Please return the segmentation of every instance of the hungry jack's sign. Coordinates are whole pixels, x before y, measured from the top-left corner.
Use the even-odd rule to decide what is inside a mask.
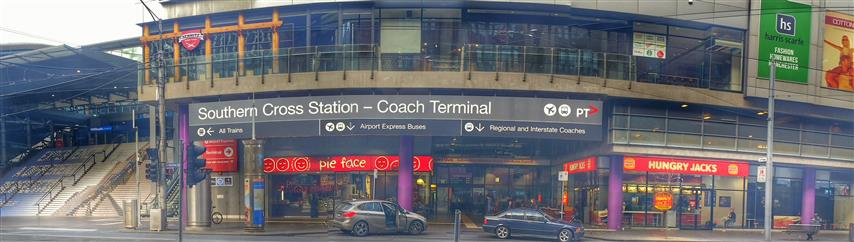
[[[624,156],[624,171],[654,172],[682,174],[710,175],[725,176],[737,176],[744,177],[749,175],[749,164],[745,163],[723,161],[676,158],[653,157],[635,156]]]

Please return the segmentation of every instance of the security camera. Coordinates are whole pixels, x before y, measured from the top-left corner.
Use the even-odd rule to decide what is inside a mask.
[[[691,5],[693,5],[694,1],[695,0],[688,0],[688,4]]]

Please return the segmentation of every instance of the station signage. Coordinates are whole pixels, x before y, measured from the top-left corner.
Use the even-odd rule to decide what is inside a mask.
[[[744,177],[749,175],[749,163],[709,160],[703,160],[663,157],[626,156],[625,156],[624,157],[624,171],[650,172],[684,174],[706,175],[727,176],[735,176]]]
[[[213,172],[238,172],[237,140],[204,140],[203,145],[206,149],[203,156],[206,162],[206,168],[210,169]]]
[[[225,139],[242,139],[251,137],[253,126],[256,131],[256,138],[330,136],[375,135],[456,136],[544,138],[597,141],[603,139],[601,101],[543,98],[479,96],[407,95],[344,95],[277,98],[189,104],[192,140]]]
[[[592,156],[587,158],[579,160],[569,162],[564,164],[564,170],[567,174],[571,174],[587,172],[596,171],[596,156]]]
[[[296,173],[319,172],[339,172],[380,171],[384,172],[397,170],[399,167],[399,156],[332,156],[330,157],[275,157],[265,158],[263,161],[265,173]],[[413,156],[413,172],[431,172],[433,169],[433,160],[432,156]]]

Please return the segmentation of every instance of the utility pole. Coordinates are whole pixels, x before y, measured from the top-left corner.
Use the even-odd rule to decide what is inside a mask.
[[[156,54],[157,66],[156,90],[157,108],[157,116],[159,128],[159,141],[157,145],[159,159],[158,174],[159,172],[157,184],[159,184],[157,204],[157,208],[161,209],[163,217],[167,214],[166,195],[166,185],[165,180],[166,168],[165,168],[167,156],[166,126],[165,117],[166,116],[165,89],[166,79],[164,69],[166,67],[163,55],[163,51],[164,45],[162,19],[157,16],[142,0],[140,1],[152,18],[157,20],[158,30],[158,50]],[[163,219],[162,228],[167,228],[168,220]]]
[[[139,135],[138,128],[136,124],[136,111],[135,107],[132,111],[132,126],[135,134],[135,147],[134,151],[135,155],[136,187],[136,195],[137,205],[136,209],[139,211],[141,202],[140,199],[140,168],[139,145]],[[140,212],[136,212],[137,216],[135,219],[137,220],[137,225],[141,224],[141,219]]]
[[[772,191],[774,179],[773,154],[774,128],[774,99],[776,76],[776,63],[772,60],[770,63],[770,78],[768,103],[767,126],[767,155],[767,159],[766,163],[767,167],[766,171],[767,177],[765,184],[764,229],[765,241],[771,241],[773,220],[772,211],[773,204]]]

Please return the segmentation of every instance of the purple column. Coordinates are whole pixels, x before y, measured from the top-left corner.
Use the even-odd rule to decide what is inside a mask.
[[[401,207],[407,210],[412,210],[413,184],[414,184],[413,177],[413,158],[414,140],[413,136],[401,136],[400,139],[398,182],[397,190],[398,202]]]
[[[813,218],[815,213],[815,201],[816,179],[816,170],[813,168],[803,168],[803,192],[802,201],[801,216],[801,220],[803,224],[811,224]]]
[[[188,145],[191,141],[189,139],[189,126],[188,119],[189,121],[188,109],[188,105],[180,105],[179,110],[179,135],[181,142],[182,155],[180,163],[182,167],[182,171],[187,171],[187,157]],[[185,226],[188,220],[186,206],[181,205],[182,215],[182,220]],[[186,204],[187,195],[185,189],[181,189],[181,204]],[[183,187],[187,186],[185,178],[182,185]]]
[[[610,156],[610,166],[608,189],[608,228],[611,229],[618,230],[622,228],[623,213],[622,209],[623,199],[622,184],[623,186],[623,156]]]

